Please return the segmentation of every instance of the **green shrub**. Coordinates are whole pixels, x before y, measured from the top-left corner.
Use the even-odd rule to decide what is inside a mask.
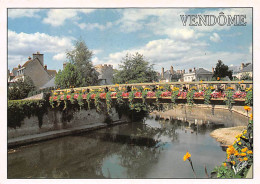
[[[39,127],[43,126],[42,125],[42,119],[44,114],[47,113],[47,109],[48,105],[46,100],[9,100],[8,103],[7,116],[8,114],[8,123],[7,121],[8,127],[14,128],[19,127],[21,126],[21,122],[27,117],[29,118],[32,116],[36,116],[38,117]]]

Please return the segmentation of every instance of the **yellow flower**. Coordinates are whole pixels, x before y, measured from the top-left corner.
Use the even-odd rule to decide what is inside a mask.
[[[250,120],[253,120],[253,114],[251,112],[250,116]]]
[[[226,167],[228,165],[225,163],[222,164]]]
[[[248,154],[252,154],[253,153],[252,150],[248,150],[247,153]]]
[[[239,161],[241,162],[243,159],[242,158],[238,158]]]
[[[246,134],[247,132],[247,130],[245,130],[244,129],[243,134]]]
[[[191,154],[188,152],[184,155],[183,160],[184,161],[185,161],[191,157]]]
[[[240,153],[236,150],[234,154],[236,156],[240,155],[238,154]]]
[[[226,151],[228,155],[230,155],[234,154],[236,150],[235,149],[232,145],[230,147],[229,145]]]
[[[249,149],[246,147],[242,149],[241,148],[241,152],[245,152]]]
[[[217,77],[217,80],[220,80],[220,77]]]
[[[204,81],[200,80],[200,84],[201,83]]]
[[[249,159],[246,157],[245,156],[243,160],[246,161]]]
[[[239,145],[241,145],[241,142],[238,142]]]
[[[236,162],[235,161],[231,161],[231,162],[234,166]]]
[[[120,86],[118,85],[120,84],[115,84],[116,87]]]
[[[240,156],[246,156],[246,153],[241,153]]]
[[[244,108],[246,111],[250,111],[252,109],[248,106],[244,106]]]
[[[244,83],[244,80],[242,80],[241,83]]]

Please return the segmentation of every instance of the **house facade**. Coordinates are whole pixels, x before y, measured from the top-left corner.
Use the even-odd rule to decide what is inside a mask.
[[[99,75],[98,74],[99,85],[109,85],[113,84],[113,66],[109,64],[100,64],[95,66],[95,70],[97,71]]]
[[[47,69],[47,65],[44,65],[44,55],[38,52],[35,54],[33,54],[33,58],[29,57],[28,56],[28,61],[27,61],[21,66],[19,63],[18,67],[13,69],[12,72],[12,78],[10,81],[11,83],[15,82],[20,79],[24,79],[24,76],[29,76],[32,80],[37,89],[38,88],[39,88],[51,80],[57,74],[56,70],[49,70]]]
[[[188,73],[184,73],[183,76],[183,80],[184,82],[201,81],[201,80],[204,81],[210,81],[212,79],[213,73],[214,72],[211,72],[202,68],[195,69],[195,67],[193,70],[191,69],[190,68]]]

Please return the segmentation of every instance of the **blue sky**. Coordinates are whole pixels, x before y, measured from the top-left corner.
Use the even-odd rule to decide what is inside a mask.
[[[92,59],[94,65],[99,64],[112,64],[116,69],[122,58],[128,53],[133,54],[137,52],[144,55],[147,60],[154,65],[155,70],[160,71],[162,67],[169,70],[171,65],[176,69],[187,69],[195,67],[202,67],[210,70],[220,58],[226,65],[239,65],[243,62],[252,62],[252,10],[249,8],[234,8],[218,9],[214,8],[200,9],[180,9],[174,8],[170,9],[160,8],[145,9],[135,8],[128,8],[124,9],[8,9],[8,68],[11,69],[19,64],[23,64],[29,56],[38,51],[44,54],[44,59],[49,69],[62,69],[62,64],[66,59],[66,51],[73,49],[73,45],[78,38],[84,39],[89,49],[93,51],[94,55]],[[218,16],[221,11],[227,15],[246,15],[247,26],[205,26],[199,27],[183,26],[180,15],[199,14],[206,15],[214,15]]]

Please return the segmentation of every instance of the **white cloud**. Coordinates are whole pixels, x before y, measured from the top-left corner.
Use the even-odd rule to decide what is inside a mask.
[[[67,49],[68,50],[72,49],[73,46],[72,41],[75,39],[70,37],[65,37],[51,36],[47,34],[43,33],[39,33],[39,32],[31,34],[23,33],[24,32],[19,33],[13,32],[15,31],[8,30],[8,57],[9,67],[13,67],[19,65],[17,64],[22,64],[27,60],[28,56],[31,56],[33,52],[34,53],[38,51],[42,53],[49,53],[54,54],[56,55],[52,58],[56,60],[61,60],[65,56],[61,53],[65,53]]]
[[[66,59],[66,53],[64,52],[60,53],[59,53],[53,56],[53,60],[60,61],[65,61]]]
[[[250,45],[249,49],[249,53],[252,54],[252,45]]]
[[[149,62],[155,64],[154,67],[159,72],[162,66],[166,69],[170,69],[171,64],[175,69],[187,69],[195,67],[202,67],[206,69],[211,69],[211,67],[215,66],[218,60],[222,60],[225,64],[229,65],[235,63],[241,63],[241,61],[250,60],[251,56],[248,54],[239,53],[235,52],[213,52],[207,51],[208,44],[204,42],[199,41],[189,42],[178,41],[170,39],[163,39],[159,40],[154,40],[149,42],[142,47],[134,49],[120,51],[122,52],[111,53],[107,59],[106,57],[106,62],[114,65],[114,68],[117,68],[121,61],[123,57],[125,57],[127,53],[133,54],[137,52],[144,55]]]
[[[53,26],[59,26],[63,25],[66,20],[69,19],[78,20],[81,18],[77,15],[80,13],[82,13],[86,14],[90,13],[94,11],[94,9],[78,9],[80,10],[72,9],[52,9],[47,13],[47,17],[43,19],[43,22],[47,24],[49,24]]]
[[[8,9],[8,17],[11,18],[20,18],[24,17],[39,18],[39,15],[36,13],[38,13],[42,10],[38,9]]]
[[[76,25],[80,27],[80,29],[85,30],[83,29],[92,30],[96,29],[103,30],[104,30],[108,28],[112,27],[112,23],[111,22],[107,22],[107,23],[103,25],[104,24],[94,23],[79,23],[75,22]]]
[[[222,41],[221,40],[220,36],[216,33],[215,34],[214,32],[212,36],[210,36],[210,40],[217,43],[218,42]]]

